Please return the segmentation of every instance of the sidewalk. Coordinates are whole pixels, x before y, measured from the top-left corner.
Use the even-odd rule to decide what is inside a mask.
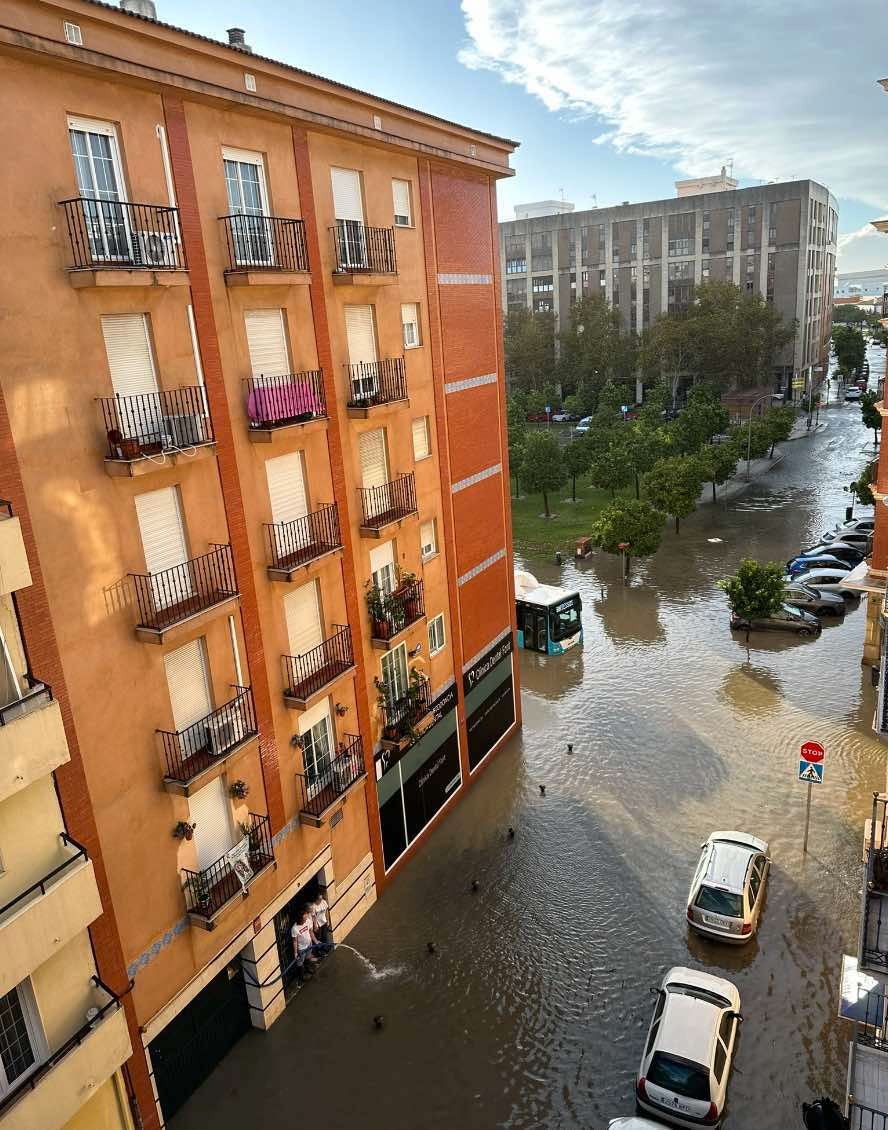
[[[723,485],[717,488],[716,503],[725,502],[738,495],[750,486],[754,480],[764,475],[779,465],[783,461],[784,456],[778,447],[773,459],[767,457],[750,460],[749,481],[746,480],[746,460],[742,458],[738,464],[737,473]],[[711,483],[706,483],[698,500],[698,505],[713,504]]]

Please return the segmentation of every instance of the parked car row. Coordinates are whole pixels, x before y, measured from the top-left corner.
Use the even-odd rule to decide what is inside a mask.
[[[729,980],[686,967],[674,967],[667,972],[658,988],[652,988],[656,1001],[636,1080],[636,1115],[610,1121],[610,1130],[655,1130],[663,1121],[678,1127],[719,1127],[725,1114],[727,1091],[741,1021],[739,989]],[[767,842],[739,830],[713,832],[703,844],[687,900],[687,920],[690,927],[710,940],[743,945],[754,936],[761,916],[770,864]],[[649,1121],[647,1114],[655,1115],[659,1122]]]

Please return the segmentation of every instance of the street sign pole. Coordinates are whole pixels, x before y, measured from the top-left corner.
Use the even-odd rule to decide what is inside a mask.
[[[809,780],[807,788],[806,808],[803,845],[803,854],[807,854],[811,806],[812,788],[813,783]]]
[[[802,744],[800,752],[799,769],[799,780],[807,783],[807,789],[805,819],[803,839],[803,854],[807,854],[809,834],[812,791],[812,787],[814,783],[822,784],[825,753],[824,747],[817,741],[807,741]]]

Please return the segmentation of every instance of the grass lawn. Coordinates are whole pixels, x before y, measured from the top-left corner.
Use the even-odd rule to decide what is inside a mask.
[[[557,549],[573,555],[576,538],[588,535],[592,524],[602,509],[612,501],[610,492],[596,489],[585,478],[577,481],[577,503],[570,502],[570,485],[549,495],[550,509],[555,518],[543,518],[543,499],[541,494],[511,498],[514,548],[529,556],[552,556]],[[618,492],[618,496],[634,497],[634,487]]]

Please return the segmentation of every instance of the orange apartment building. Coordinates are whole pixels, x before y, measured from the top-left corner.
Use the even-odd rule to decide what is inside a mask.
[[[236,28],[225,45],[157,21],[148,0],[125,0],[126,10],[89,0],[0,0],[0,70],[6,131],[17,160],[2,167],[6,278],[0,339],[0,495],[22,546],[5,582],[0,519],[0,592],[15,594],[0,621],[0,657],[18,677],[0,681],[0,707],[16,718],[0,739],[35,723],[28,689],[46,679],[58,717],[23,795],[54,771],[59,809],[45,808],[52,837],[64,828],[96,888],[77,924],[91,942],[98,1010],[109,1000],[126,1023],[89,1083],[103,1088],[103,1123],[51,1101],[61,1073],[52,1055],[81,1029],[83,1016],[49,1022],[30,974],[0,990],[0,1044],[16,1038],[32,1058],[26,1071],[0,1054],[0,1128],[19,1127],[29,1096],[43,1096],[44,1126],[162,1126],[249,1025],[266,1029],[283,1010],[293,962],[289,926],[310,893],[325,892],[335,938],[346,936],[437,819],[521,723],[512,645],[514,614],[495,192],[515,145],[254,55]],[[7,780],[0,762],[0,898],[7,908],[50,869],[39,853],[13,865],[40,822],[5,820]]]

